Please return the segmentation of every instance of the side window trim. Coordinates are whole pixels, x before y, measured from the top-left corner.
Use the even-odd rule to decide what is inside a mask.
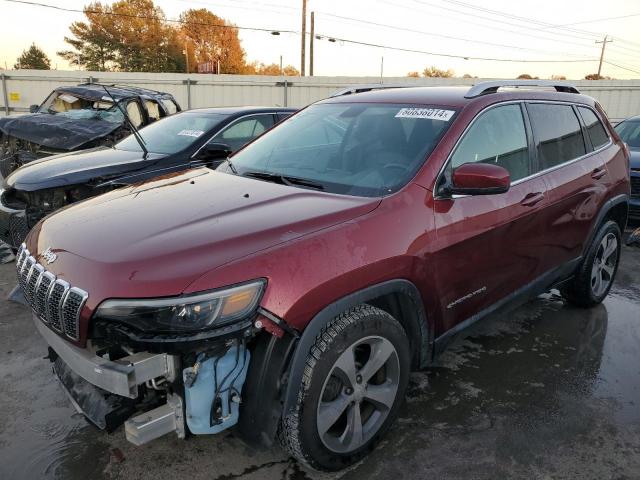
[[[585,142],[588,137],[589,144],[592,146],[590,153],[592,153],[608,146],[612,142],[610,133],[601,117],[597,111],[593,108],[587,105],[581,104],[577,104],[573,106],[577,110],[578,116],[583,126],[584,124],[584,128]],[[596,149],[591,138],[591,136],[588,132],[587,127],[581,112],[580,111],[581,108],[587,109],[593,113],[598,121],[601,125],[607,137],[608,141],[604,144]]]
[[[596,150],[587,152],[586,154],[576,158],[554,166],[547,169],[538,171],[530,176],[519,180],[511,184],[514,185],[535,177],[551,172],[568,165],[582,160],[607,148],[612,144],[612,140],[606,128],[605,128],[609,141]],[[583,106],[589,108],[589,106],[581,104],[576,104],[568,102],[538,100],[534,101],[525,101],[525,105],[535,103],[568,105],[573,107],[574,109],[578,106]],[[582,117],[578,114],[578,121],[582,127]],[[534,144],[536,159],[537,157],[537,148],[535,148],[537,144],[537,139]],[[584,131],[583,134],[583,141],[587,142],[584,139]],[[599,115],[597,115],[598,119],[601,120]]]
[[[535,139],[528,112],[526,102],[522,101],[520,105],[526,132],[529,157],[529,170],[528,168],[529,175],[523,178],[510,183],[512,185],[517,184],[521,180],[531,177],[538,168],[538,159]]]
[[[450,181],[446,177],[446,173],[451,163],[453,157],[459,145],[473,126],[477,120],[490,110],[503,106],[516,104],[519,105],[523,119],[527,141],[527,145],[529,160],[529,171],[532,172],[532,150],[531,143],[533,140],[533,132],[529,130],[530,126],[528,116],[526,112],[525,101],[521,100],[510,100],[497,103],[487,106],[477,113],[461,134],[450,151],[438,174],[434,185],[435,199],[451,199],[450,195],[445,197],[441,196],[441,192],[443,185],[442,180]],[[533,174],[510,183],[516,185],[537,175]],[[466,197],[468,195],[455,195],[454,198]]]
[[[576,116],[580,125],[583,139],[583,143],[585,147],[585,154],[593,153],[594,149],[591,139],[587,131],[585,123],[580,113],[577,105],[573,104],[572,106],[574,113]]]
[[[210,142],[217,136],[221,134],[228,129],[237,123],[241,121],[245,120],[250,117],[265,116],[270,116],[273,122],[272,127],[275,125],[275,119],[273,113],[252,113],[239,117],[235,119],[212,135],[205,141],[201,145],[190,158],[193,158],[199,153],[202,148]]]

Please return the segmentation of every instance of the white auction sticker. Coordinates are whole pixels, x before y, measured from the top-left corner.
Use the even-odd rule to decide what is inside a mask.
[[[438,120],[445,121],[449,121],[455,112],[451,110],[428,108],[403,108],[394,116],[398,118],[417,118]]]
[[[198,130],[188,130],[186,129],[181,131],[176,135],[183,136],[187,136],[196,137],[196,138],[200,136],[204,133],[204,131]]]

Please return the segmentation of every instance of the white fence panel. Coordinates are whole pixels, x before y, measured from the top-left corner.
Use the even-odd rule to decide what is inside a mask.
[[[330,95],[341,88],[356,84],[379,83],[380,77],[299,77],[192,74],[114,72],[4,70],[0,72],[3,81],[0,110],[0,115],[25,113],[31,104],[40,104],[53,89],[59,86],[90,82],[110,84],[128,84],[168,92],[174,95],[183,108],[252,105],[301,107]],[[610,80],[592,81],[578,80],[573,82],[581,91],[597,99],[603,106],[612,120],[617,121],[632,115],[640,114],[640,80]],[[430,86],[445,85],[471,85],[483,79],[439,78],[417,78],[397,77],[382,79],[385,84],[406,84]]]

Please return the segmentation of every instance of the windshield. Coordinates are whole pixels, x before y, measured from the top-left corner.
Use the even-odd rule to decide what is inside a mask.
[[[624,121],[614,127],[617,132],[620,136],[623,141],[631,148],[640,149],[640,120],[635,120],[633,121]]]
[[[447,109],[388,104],[315,104],[290,118],[252,143],[232,157],[233,166],[238,174],[271,181],[318,189],[334,193],[364,196],[377,196],[397,190],[411,179],[447,129],[455,112]],[[221,164],[220,171],[230,171],[228,164]]]
[[[54,114],[77,120],[84,120],[95,119],[104,120],[113,123],[123,123],[124,117],[120,110],[108,96],[98,101],[85,99],[69,93],[61,92],[54,92],[43,104],[39,110],[40,112]]]
[[[148,151],[153,153],[170,154],[176,153],[189,147],[201,137],[227,117],[223,114],[207,114],[192,112],[184,112],[157,121],[139,130],[141,136]],[[136,151],[141,152],[141,148],[135,137],[131,135],[115,145],[118,150]]]

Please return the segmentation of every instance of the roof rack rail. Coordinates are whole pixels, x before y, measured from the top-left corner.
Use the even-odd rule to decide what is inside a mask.
[[[421,85],[399,84],[362,84],[360,85],[356,85],[344,88],[332,94],[329,98],[331,98],[353,94],[362,93],[377,90],[389,89],[394,88],[407,88],[420,86]]]
[[[112,83],[90,82],[79,83],[78,86],[97,86],[101,87],[114,88],[129,91],[135,93],[146,93],[161,94],[166,93],[160,91],[141,87],[124,84]]]
[[[565,82],[542,80],[498,80],[494,81],[488,81],[477,83],[471,87],[465,96],[465,98],[474,98],[483,95],[497,92],[500,87],[512,87],[516,88],[523,87],[547,87],[554,88],[558,92],[571,93],[580,94],[579,90],[572,84]]]

